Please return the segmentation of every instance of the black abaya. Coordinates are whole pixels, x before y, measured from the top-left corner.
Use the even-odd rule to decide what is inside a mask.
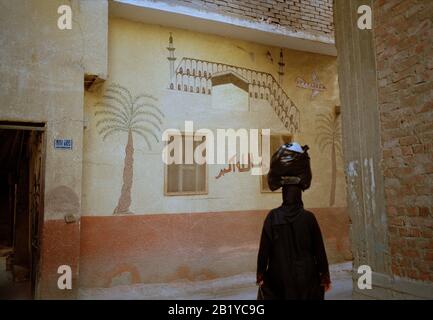
[[[298,299],[319,300],[324,298],[324,285],[330,283],[328,262],[320,229],[314,214],[304,209],[301,194],[301,189],[296,186],[283,186],[283,204],[279,207],[270,211],[264,222],[258,255],[257,272],[258,279],[263,279],[261,290],[264,299]]]

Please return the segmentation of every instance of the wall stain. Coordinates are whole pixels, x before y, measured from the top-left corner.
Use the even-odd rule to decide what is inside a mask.
[[[80,214],[80,201],[79,197],[76,192],[69,187],[62,185],[49,190],[46,195],[46,208],[45,213],[48,218],[58,218],[62,219],[65,215],[74,214]]]

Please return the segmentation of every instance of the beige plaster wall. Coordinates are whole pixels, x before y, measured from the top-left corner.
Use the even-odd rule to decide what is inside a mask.
[[[220,88],[208,95],[181,92],[167,89],[169,85],[168,36],[172,31],[177,66],[182,57],[188,57],[224,63],[270,73],[278,80],[278,60],[280,49],[243,41],[159,26],[139,23],[118,19],[109,19],[109,76],[107,84],[116,83],[126,87],[134,96],[144,92],[158,97],[158,105],[166,117],[162,127],[183,129],[185,120],[192,120],[196,129],[207,128],[214,130],[218,128],[270,128],[273,132],[288,133],[267,101],[250,98],[248,109],[241,105],[231,109],[214,107]],[[192,196],[164,196],[163,190],[164,178],[164,166],[161,160],[163,142],[153,143],[151,152],[147,149],[143,140],[135,136],[134,174],[131,211],[137,214],[265,209],[277,206],[280,202],[280,194],[260,193],[260,178],[244,173],[229,174],[219,179],[214,179],[223,165],[209,165],[208,171],[209,191],[208,195]],[[328,207],[331,170],[330,150],[322,154],[315,141],[317,113],[331,113],[334,107],[339,104],[337,81],[336,58],[284,49],[283,53],[286,66],[283,81],[283,88],[301,111],[301,132],[294,135],[295,140],[309,145],[314,179],[312,186],[305,194],[306,207]],[[122,181],[123,163],[127,134],[114,135],[103,142],[97,131],[94,104],[100,100],[104,91],[104,86],[99,91],[85,94],[85,115],[88,125],[84,133],[83,196],[83,215],[111,215],[119,197]],[[296,78],[300,77],[310,82],[313,70],[327,89],[312,99],[310,90],[296,87]],[[337,185],[335,206],[345,207],[344,179],[341,157],[337,157]],[[221,91],[233,90],[234,99],[226,103],[240,103],[239,88],[232,86]],[[267,57],[269,52],[272,56],[273,62]]]
[[[0,95],[1,99],[0,112],[0,120],[40,122],[47,122],[46,147],[46,177],[45,182],[46,200],[62,196],[55,191],[58,186],[67,186],[66,201],[76,197],[79,201],[73,213],[80,214],[82,159],[83,109],[83,83],[84,73],[93,73],[105,78],[107,71],[107,1],[71,1],[72,15],[72,30],[60,30],[57,26],[57,8],[64,3],[60,1],[0,1],[0,79]],[[62,212],[64,208],[58,206],[52,201],[46,201],[45,219],[63,218]],[[73,151],[54,150],[52,141],[56,138],[64,138],[73,139]],[[92,19],[95,14],[99,19]]]
[[[83,99],[84,95],[83,82],[85,73],[99,75],[102,79],[107,75],[107,37],[108,7],[106,1],[67,1],[72,10],[72,30],[60,30],[57,26],[59,15],[56,9],[66,1],[16,1],[0,0],[0,121],[18,121],[41,122],[46,124],[45,140],[46,144],[45,163],[45,202],[44,223],[42,233],[40,275],[35,296],[39,298],[59,297],[64,298],[74,298],[76,291],[75,281],[78,276],[80,226],[78,218],[76,223],[66,224],[63,219],[66,214],[74,214],[79,218],[81,213],[83,130]],[[64,264],[71,265],[73,278],[73,290],[61,291],[57,289],[57,267]],[[53,143],[55,138],[73,139],[73,150],[54,150]]]

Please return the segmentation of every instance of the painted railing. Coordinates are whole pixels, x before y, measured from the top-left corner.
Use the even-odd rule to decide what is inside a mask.
[[[170,83],[170,89],[200,94],[206,94],[210,95],[212,92],[212,83],[211,78],[213,74],[226,71],[230,71],[239,75],[248,81],[249,87],[248,91],[250,98],[266,100],[268,102],[284,125],[292,134],[300,131],[300,115],[299,110],[272,75],[268,73],[230,65],[191,58],[182,58]]]

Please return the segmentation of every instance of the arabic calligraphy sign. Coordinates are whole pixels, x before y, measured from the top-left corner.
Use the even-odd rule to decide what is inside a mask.
[[[309,82],[299,77],[296,78],[296,84],[298,88],[308,89],[312,89],[312,93],[311,97],[312,99],[316,96],[321,92],[327,89],[319,79],[316,72],[313,72],[311,77],[313,81]]]
[[[229,159],[228,163],[228,167],[226,168],[221,169],[219,173],[215,178],[218,179],[225,175],[226,174],[231,173],[231,172],[235,174],[236,170],[241,173],[244,172],[249,172],[254,165],[254,162],[251,161],[251,155],[249,152],[248,157],[248,161],[247,159],[246,164],[242,164],[242,163],[238,161],[234,161],[236,160],[236,155],[235,155]]]

